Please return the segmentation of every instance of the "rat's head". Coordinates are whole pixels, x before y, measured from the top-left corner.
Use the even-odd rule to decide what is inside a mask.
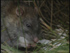
[[[30,7],[23,8],[21,7],[22,8],[17,9],[19,8],[16,8],[16,13],[19,18],[21,18],[21,22],[22,28],[21,26],[23,33],[23,35],[20,35],[19,38],[19,44],[21,47],[25,47],[25,40],[26,42],[26,47],[35,47],[37,42],[38,42],[39,38],[39,30],[40,32],[39,22],[38,13],[37,15],[36,9],[34,9]],[[20,11],[20,15],[19,13]],[[19,11],[19,9],[20,9],[20,10]]]

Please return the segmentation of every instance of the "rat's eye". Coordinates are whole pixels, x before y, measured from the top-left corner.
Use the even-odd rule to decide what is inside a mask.
[[[26,24],[27,27],[31,27],[31,25],[30,24]]]

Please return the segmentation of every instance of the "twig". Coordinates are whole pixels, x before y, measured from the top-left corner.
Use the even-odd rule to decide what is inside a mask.
[[[41,8],[44,3],[46,0],[44,0],[40,6],[39,8]]]
[[[43,24],[45,26],[49,29],[51,29],[51,27],[44,22],[42,18],[40,18],[40,20]]]
[[[35,7],[37,7],[38,11],[38,13],[43,19],[47,21],[47,23],[49,23],[43,15],[41,11],[37,6],[35,2],[34,3]]]
[[[59,13],[60,12],[68,6],[65,6],[65,7],[57,11],[52,15],[55,16],[55,14]]]
[[[52,29],[52,23],[53,11],[53,0],[51,0],[51,24],[50,25]]]

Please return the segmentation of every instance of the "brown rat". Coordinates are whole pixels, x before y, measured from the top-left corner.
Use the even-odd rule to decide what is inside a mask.
[[[39,20],[38,15],[35,9],[24,4],[25,3],[21,3],[20,2],[19,7],[17,3],[10,1],[8,1],[4,2],[6,1],[1,1],[1,17],[2,18],[4,19],[3,20],[1,18],[1,21],[2,28],[3,26],[5,28],[6,27],[9,34],[7,34],[6,30],[3,32],[1,32],[1,41],[3,44],[4,40],[6,42],[11,46],[26,47],[30,48],[31,47],[36,47],[36,43],[38,42],[39,38],[40,31]],[[4,20],[5,25],[4,26],[3,21]],[[10,39],[9,37],[10,35]]]

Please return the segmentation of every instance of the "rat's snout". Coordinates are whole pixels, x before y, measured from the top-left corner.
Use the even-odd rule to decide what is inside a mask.
[[[37,43],[39,39],[36,37],[34,37],[34,42]]]
[[[36,43],[37,43],[39,39],[36,37],[34,37],[33,40],[34,43],[32,44],[28,44],[28,48],[32,47],[36,47],[37,46]]]

